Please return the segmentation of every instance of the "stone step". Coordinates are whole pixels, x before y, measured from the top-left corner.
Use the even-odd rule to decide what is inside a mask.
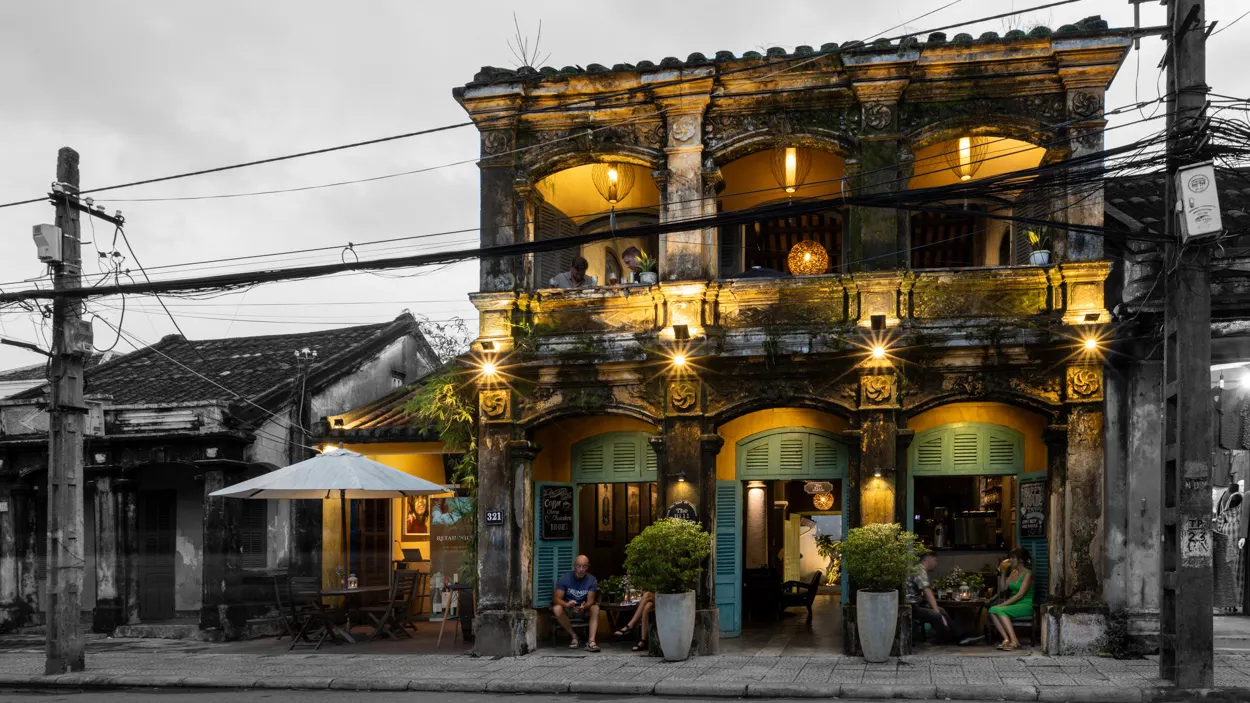
[[[120,638],[140,638],[186,640],[205,640],[204,633],[200,629],[198,623],[151,623],[147,624],[125,625],[116,628],[113,633],[113,637]]]

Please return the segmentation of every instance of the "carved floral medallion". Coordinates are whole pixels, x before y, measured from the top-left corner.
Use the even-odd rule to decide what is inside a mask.
[[[669,389],[670,401],[672,405],[676,410],[683,411],[689,410],[695,405],[697,398],[697,389],[692,382],[685,381],[677,381],[670,383]]]
[[[1100,370],[1094,367],[1074,366],[1067,369],[1067,387],[1069,400],[1081,402],[1102,400],[1102,380]]]
[[[480,397],[480,403],[482,411],[487,418],[496,419],[504,416],[508,407],[508,391],[500,389],[490,390],[482,391]]]
[[[861,380],[865,404],[880,405],[891,403],[894,397],[895,377],[891,375],[876,375],[864,376]]]
[[[892,113],[891,109],[887,104],[881,103],[870,103],[864,109],[864,114],[865,124],[869,127],[876,130],[883,130],[890,126],[892,119]]]

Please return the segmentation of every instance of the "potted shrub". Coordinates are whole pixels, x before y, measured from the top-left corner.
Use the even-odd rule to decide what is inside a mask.
[[[639,282],[645,285],[654,285],[658,283],[658,262],[643,252],[638,256],[638,262],[640,271],[639,276]]]
[[[1049,265],[1051,256],[1049,236],[1044,233],[1040,234],[1031,230],[1028,233],[1028,237],[1032,250],[1030,254],[1030,265]]]
[[[845,566],[850,584],[856,588],[856,625],[864,658],[869,662],[880,663],[888,660],[896,634],[900,595],[912,570],[918,563],[918,558],[925,550],[916,535],[905,531],[897,524],[872,524],[850,530],[841,545],[842,562]]]
[[[625,567],[631,585],[637,590],[655,592],[655,615],[659,642],[666,661],[681,661],[689,657],[695,622],[695,588],[701,577],[704,562],[710,554],[711,537],[695,523],[679,518],[665,518],[657,521],[645,529],[627,545]]]

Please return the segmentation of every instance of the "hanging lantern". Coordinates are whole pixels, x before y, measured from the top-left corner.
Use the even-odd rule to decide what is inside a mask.
[[[964,136],[951,143],[945,155],[949,166],[962,181],[970,181],[979,169],[985,159],[991,139],[986,137]]]
[[[818,242],[811,240],[805,240],[794,245],[789,252],[787,262],[792,275],[813,275],[825,273],[829,266],[829,257],[823,246]]]
[[[778,185],[788,193],[794,193],[803,185],[807,178],[811,165],[811,154],[809,149],[798,147],[789,146],[776,149],[772,161],[772,171]]]
[[[592,181],[597,191],[613,208],[628,195],[633,188],[635,177],[634,169],[626,164],[608,162],[593,165],[591,173]]]
[[[813,496],[813,503],[815,508],[822,511],[831,509],[834,504],[834,498],[831,493],[826,492],[824,493],[820,493]]]

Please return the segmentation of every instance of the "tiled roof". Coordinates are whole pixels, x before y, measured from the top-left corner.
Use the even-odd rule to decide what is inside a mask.
[[[5,371],[0,371],[0,383],[12,381],[41,380],[46,378],[47,372],[47,364],[42,363],[13,369]],[[89,369],[119,355],[113,352],[93,353],[85,360],[85,368]]]
[[[438,435],[416,419],[415,414],[406,409],[408,404],[418,392],[420,381],[415,385],[406,386],[364,406],[327,418],[322,429],[322,438],[331,440],[380,441],[399,439],[410,441],[438,441]]]
[[[914,36],[893,43],[888,39],[879,39],[867,44],[857,41],[824,43],[818,51],[811,46],[799,46],[791,53],[780,47],[771,47],[762,54],[757,51],[748,51],[739,56],[731,51],[716,51],[712,59],[699,52],[692,53],[684,61],[676,57],[666,57],[658,63],[646,60],[640,61],[636,64],[618,63],[610,66],[594,63],[585,66],[566,66],[560,69],[552,67],[522,67],[516,70],[486,66],[475,75],[469,86],[521,80],[539,82],[548,79],[587,74],[599,74],[693,67],[736,61],[758,60],[762,63],[775,60],[807,57],[822,53],[834,53],[906,49],[911,47],[952,45],[958,46],[1031,40],[1055,37],[1075,37],[1107,33],[1110,25],[1099,16],[1091,16],[1072,24],[1066,24],[1055,30],[1045,26],[1038,26],[1028,31],[1012,30],[1001,36],[995,31],[986,32],[975,38],[970,34],[960,33],[949,39],[945,32],[933,32],[924,43]]]
[[[148,347],[98,366],[86,372],[85,394],[109,396],[113,405],[166,404],[186,402],[237,401],[242,397],[252,401],[294,380],[297,369],[296,351],[308,349],[317,353],[310,370],[310,376],[337,365],[350,364],[352,358],[374,348],[376,343],[400,337],[416,330],[415,320],[407,312],[391,322],[303,333],[188,341],[179,335],[169,335]],[[46,388],[42,386],[17,394],[18,398],[40,397]]]
[[[1110,219],[1129,229],[1138,229],[1138,225],[1157,232],[1163,231],[1166,208],[1164,203],[1166,180],[1166,174],[1161,172],[1128,178],[1108,179],[1105,183],[1105,202],[1109,206],[1107,214]],[[1220,206],[1225,228],[1250,228],[1250,169],[1238,174],[1223,172],[1217,174],[1217,186],[1219,190]]]

